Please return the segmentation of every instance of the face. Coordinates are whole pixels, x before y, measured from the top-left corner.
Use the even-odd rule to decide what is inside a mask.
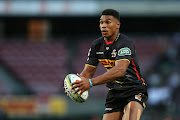
[[[113,36],[114,34],[119,32],[120,24],[120,23],[117,19],[110,15],[102,15],[100,19],[100,26],[99,24],[100,28],[101,31],[102,35],[102,36],[107,38]]]

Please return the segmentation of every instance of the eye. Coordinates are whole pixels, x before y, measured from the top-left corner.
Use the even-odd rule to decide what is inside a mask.
[[[106,21],[107,25],[108,24],[112,23],[110,21]]]
[[[101,24],[103,24],[103,21],[98,22]]]

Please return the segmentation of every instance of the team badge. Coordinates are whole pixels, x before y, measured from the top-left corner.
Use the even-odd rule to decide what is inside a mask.
[[[127,47],[123,47],[125,48],[121,48],[118,52],[119,57],[120,56],[131,55],[131,50]]]
[[[106,47],[106,50],[109,50],[109,47]]]
[[[117,51],[116,53],[116,49],[114,49],[111,54],[113,56],[111,57],[116,57]]]

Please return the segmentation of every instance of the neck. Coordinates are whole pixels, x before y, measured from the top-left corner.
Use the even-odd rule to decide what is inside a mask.
[[[120,31],[117,32],[111,36],[103,38],[108,42],[112,42],[115,41],[116,38],[119,32]]]

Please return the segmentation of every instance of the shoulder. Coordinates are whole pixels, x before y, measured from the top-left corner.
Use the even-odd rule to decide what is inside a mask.
[[[122,33],[120,33],[119,40],[118,41],[122,43],[132,43],[132,41],[129,37]]]
[[[117,46],[121,47],[122,46],[133,46],[133,42],[129,37],[124,34],[120,33],[120,35],[117,41]]]
[[[96,39],[92,42],[93,47],[94,46],[95,46],[103,43],[104,39],[103,37],[100,37]]]

